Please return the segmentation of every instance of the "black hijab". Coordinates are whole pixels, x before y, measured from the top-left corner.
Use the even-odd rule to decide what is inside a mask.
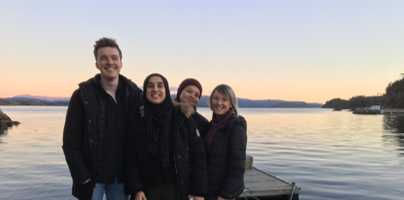
[[[154,73],[147,76],[143,84],[144,96],[143,94],[144,109],[145,117],[146,129],[148,136],[148,150],[151,155],[158,160],[161,161],[164,167],[168,167],[170,163],[169,158],[169,136],[171,125],[171,120],[174,107],[170,96],[170,92],[168,82],[165,77],[157,73]],[[161,78],[164,84],[165,90],[165,99],[159,104],[155,104],[150,102],[147,98],[147,90],[149,79],[154,76],[157,76]]]

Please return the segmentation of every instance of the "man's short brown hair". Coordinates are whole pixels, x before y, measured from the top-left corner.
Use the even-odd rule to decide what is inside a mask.
[[[98,50],[99,48],[108,47],[112,47],[117,49],[119,53],[120,60],[122,60],[122,53],[115,39],[104,37],[96,41],[94,45],[94,55],[97,62]]]

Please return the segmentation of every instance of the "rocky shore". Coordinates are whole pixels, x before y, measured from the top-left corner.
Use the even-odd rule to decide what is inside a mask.
[[[14,125],[19,125],[20,123],[21,122],[11,120],[9,116],[6,114],[0,109],[0,134],[3,134],[8,128],[13,126]]]
[[[365,108],[355,108],[354,110],[353,108],[353,113],[356,114],[381,114],[381,110],[377,110]]]

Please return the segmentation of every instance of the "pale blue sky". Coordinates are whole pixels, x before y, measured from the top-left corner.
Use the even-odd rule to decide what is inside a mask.
[[[404,1],[185,1],[31,1],[0,1],[1,46],[0,53],[1,76],[0,83],[0,97],[9,97],[22,94],[69,97],[78,84],[97,73],[94,57],[92,53],[94,41],[104,36],[116,38],[123,52],[123,68],[121,73],[140,85],[148,74],[158,72],[166,76],[171,86],[175,87],[184,79],[190,77],[197,78],[203,84],[204,90],[203,94],[207,96],[215,86],[222,83],[232,86],[238,97],[254,99],[280,99],[322,103],[336,97],[347,99],[356,95],[374,95],[385,92],[385,88],[389,82],[399,79],[404,67]]]

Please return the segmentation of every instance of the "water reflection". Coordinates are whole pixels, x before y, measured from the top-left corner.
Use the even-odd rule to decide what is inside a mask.
[[[5,124],[0,124],[0,137],[7,134],[8,132],[8,126]],[[0,140],[1,142],[1,138]]]
[[[404,157],[404,115],[384,115],[383,120],[383,128],[388,132],[386,132],[382,135],[383,139],[384,144],[390,146],[394,148],[398,151],[398,155]]]
[[[0,123],[0,137],[8,134],[8,130],[11,129],[12,129],[13,126],[18,126],[19,122],[13,122],[9,123]]]
[[[404,133],[404,115],[384,115],[383,119],[384,123],[383,127],[385,130],[389,130],[393,131],[397,133]]]
[[[4,124],[0,124],[0,144],[4,143],[2,139],[2,135],[3,136],[7,135],[8,131],[8,126]],[[1,149],[0,149],[1,152],[3,150]]]

